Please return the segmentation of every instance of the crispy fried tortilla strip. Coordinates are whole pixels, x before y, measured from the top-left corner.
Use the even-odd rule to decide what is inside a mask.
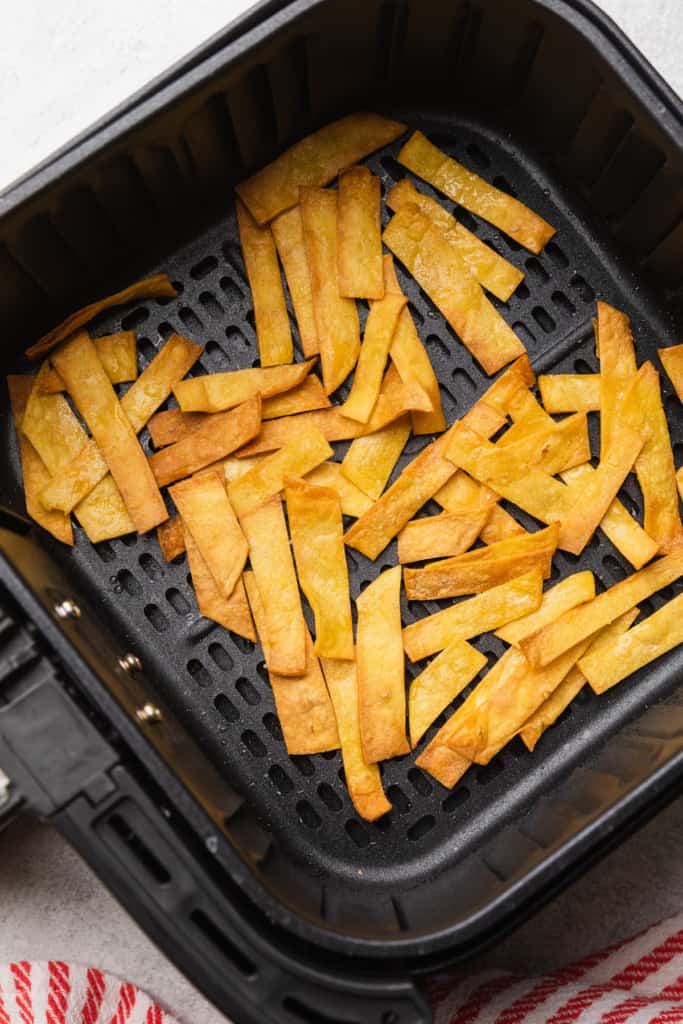
[[[434,495],[434,499],[447,511],[476,513],[488,510],[488,515],[480,534],[480,538],[486,545],[514,536],[524,535],[527,531],[515,520],[513,516],[498,504],[499,496],[489,488],[476,482],[462,470],[458,470],[450,480]]]
[[[480,285],[472,275],[460,255],[443,235],[438,227],[413,204],[408,204],[395,214],[383,234],[384,243],[406,267],[429,296],[466,347],[488,375],[492,374],[525,352],[523,344],[486,297]]]
[[[403,528],[398,537],[398,559],[402,564],[436,558],[455,556],[461,554],[470,548],[479,535],[490,514],[489,509],[481,512],[444,512],[438,515],[420,518],[409,521]]]
[[[341,464],[342,473],[350,481],[373,500],[381,495],[410,435],[411,423],[407,414],[394,422],[369,435],[355,439],[350,446]]]
[[[359,722],[357,669],[355,661],[344,661],[322,658],[321,664],[335,712],[339,734],[345,778],[351,799],[359,815],[366,820],[374,821],[392,809],[384,793],[378,765],[365,762],[362,751]]]
[[[236,408],[231,409],[202,424],[183,440],[164,448],[150,457],[149,464],[160,487],[187,477],[221,459],[245,444],[259,432],[261,400],[257,394]]]
[[[302,363],[264,368],[253,368],[212,374],[181,381],[172,389],[182,412],[220,412],[235,406],[258,394],[264,399],[295,388],[306,378],[316,359],[310,359]]]
[[[243,476],[246,472],[263,461],[266,455],[258,455],[243,459],[235,455],[231,455],[221,461],[226,486]]]
[[[360,327],[355,300],[340,296],[337,280],[338,245],[337,240],[337,197],[331,190],[307,188],[301,190],[300,206],[311,284],[314,312],[319,343],[323,381],[327,393],[331,394],[343,383],[355,366],[360,348]]]
[[[80,332],[55,351],[52,358],[79,412],[87,424],[121,494],[137,532],[144,533],[168,519],[165,504],[144,453],[128,418],[121,406],[114,390],[102,367],[93,344],[86,332]]]
[[[603,302],[598,301],[596,336],[600,367],[600,438],[601,452],[607,450],[611,434],[619,417],[619,407],[636,374],[636,359],[629,318],[623,313]]]
[[[550,574],[552,557],[557,547],[559,524],[554,524],[542,530],[519,537],[512,537],[483,548],[473,550],[461,555],[431,563],[422,569],[405,569],[405,589],[408,600],[430,600],[479,593],[538,567],[546,579]]]
[[[592,571],[587,570],[575,573],[567,577],[545,592],[539,606],[528,614],[515,619],[497,629],[495,635],[509,644],[519,647],[522,640],[536,632],[548,623],[556,619],[566,611],[595,598],[595,581]]]
[[[407,130],[404,125],[373,113],[357,112],[329,124],[296,143],[268,165],[236,186],[236,191],[258,223],[262,225],[299,202],[299,187],[304,186],[324,186],[333,180],[342,169],[348,167],[398,138]]]
[[[607,625],[624,613],[676,580],[683,574],[683,552],[677,551],[661,558],[600,594],[592,600],[567,612],[535,633],[521,641],[522,649],[532,665],[541,667],[547,665],[566,651],[574,644]]]
[[[256,223],[246,207],[237,199],[236,212],[243,258],[251,290],[261,366],[266,367],[293,362],[293,345],[288,315],[273,236],[268,226],[262,227]]]
[[[333,461],[327,461],[322,463],[306,475],[305,479],[310,483],[322,487],[326,487],[336,491],[340,498],[342,514],[357,518],[369,509],[373,503],[371,499],[344,475],[341,464]]]
[[[521,536],[527,533],[524,527],[519,524],[512,515],[499,505],[494,505],[491,510],[488,518],[480,534],[480,538],[484,544],[490,545],[502,540],[517,536]]]
[[[538,431],[550,431],[557,425],[536,399],[530,390],[521,387],[511,398],[507,410],[513,421],[513,425],[504,433],[498,443],[502,446],[510,444]]]
[[[167,274],[160,274],[138,282],[114,294],[97,301],[75,312],[60,324],[51,330],[25,351],[28,359],[34,359],[48,352],[87,324],[97,315],[107,309],[134,301],[153,298],[175,297],[177,293]]]
[[[254,613],[262,622],[256,622],[269,671],[285,676],[303,676],[308,664],[306,637],[308,633],[303,616],[297,582],[282,504],[280,497],[274,497],[242,516],[240,520],[249,545],[249,556],[262,607],[262,615]]]
[[[407,753],[409,749],[405,724],[404,658],[401,637],[400,593],[401,581],[401,567],[396,566],[380,574],[357,598],[357,656],[360,729],[363,755],[369,764]]]
[[[120,405],[136,434],[140,432],[159,405],[167,399],[173,387],[187,372],[204,350],[180,335],[175,334],[170,336],[164,346],[120,400]],[[107,465],[95,441],[91,440],[83,450],[41,494],[41,499],[46,506],[68,511],[77,505],[107,473]]]
[[[301,675],[295,677],[279,674],[273,667],[272,643],[268,630],[269,624],[255,574],[247,571],[244,578],[249,601],[264,655],[278,715],[287,751],[290,756],[318,753],[339,748],[340,742],[334,709],[322,671],[320,663],[314,652],[313,643],[304,622],[304,637],[306,657],[305,670]]]
[[[599,650],[587,652],[579,661],[579,666],[595,693],[602,694],[639,669],[665,654],[683,642],[683,594],[679,594],[644,620],[625,632],[612,638],[610,644],[603,643]]]
[[[404,628],[403,633],[404,650],[411,661],[418,661],[446,648],[455,638],[468,639],[486,633],[533,613],[538,609],[542,598],[542,571],[536,568],[524,574],[424,618]]]
[[[151,440],[155,448],[161,448],[185,439],[198,426],[206,421],[207,417],[219,415],[219,414],[193,412],[185,413],[178,407],[158,412],[151,417],[148,424]]]
[[[558,413],[600,411],[601,374],[552,374],[538,376],[538,384],[543,405],[548,413],[554,414]]]
[[[520,388],[529,388],[533,386],[536,379],[528,357],[525,353],[520,357],[499,376],[489,387],[480,400],[496,410],[504,417],[508,415],[511,404]]]
[[[520,479],[529,468],[535,467],[547,474],[552,475],[587,461],[591,456],[586,414],[577,414],[567,418],[558,424],[552,423],[550,427],[520,436],[513,442],[494,446],[486,442],[478,444],[473,432],[463,424],[454,432],[452,441],[449,445],[449,452],[457,453],[469,442],[475,450],[484,449],[479,453],[486,468],[480,472],[494,478],[504,480]]]
[[[264,459],[237,480],[230,484],[228,490],[230,499],[237,514],[241,518],[246,513],[282,490],[287,478],[303,476],[334,455],[334,451],[316,427],[312,426],[301,430],[297,439],[278,451]]]
[[[398,159],[404,166],[455,202],[491,223],[525,247],[535,253],[539,253],[555,233],[555,229],[521,202],[487,182],[433,145],[421,132],[416,131],[399,152]]]
[[[94,344],[101,362],[112,384],[119,384],[135,380],[138,376],[136,338],[134,331],[127,331],[95,338]],[[58,372],[53,367],[42,381],[43,393],[55,393],[65,390],[64,382]]]
[[[69,545],[73,545],[73,530],[69,516],[59,511],[47,511],[38,498],[39,493],[51,478],[48,469],[29,439],[22,431],[21,427],[26,406],[33,387],[34,381],[32,376],[8,375],[7,382],[13,419],[18,442],[25,502],[28,515],[58,540]]]
[[[157,527],[157,539],[163,556],[166,562],[170,562],[185,552],[185,545],[184,528],[180,515],[175,515]]]
[[[240,527],[226,493],[225,484],[218,472],[207,472],[180,482],[168,489],[182,519],[184,528],[191,533],[205,562],[213,576],[218,588],[225,598],[229,599],[246,563],[249,552],[247,541]]]
[[[659,357],[663,367],[673,385],[679,400],[683,403],[683,345],[677,345],[658,349]]]
[[[524,274],[463,226],[435,200],[416,189],[408,179],[403,179],[391,189],[386,198],[386,204],[394,213],[409,203],[415,204],[442,232],[449,242],[458,252],[470,271],[480,284],[502,301],[507,301],[524,278]]]
[[[411,747],[415,747],[431,724],[474,678],[487,663],[487,658],[464,640],[457,638],[448,645],[415,679],[410,686],[408,705],[410,736]]]
[[[368,422],[380,392],[385,367],[400,313],[407,303],[407,297],[389,292],[385,297],[372,303],[350,393],[342,407],[343,414],[364,423]]]
[[[319,353],[319,344],[315,319],[310,275],[303,232],[303,227],[300,209],[298,205],[277,216],[270,224],[279,258],[284,270],[297,322],[303,353],[307,358]]]
[[[337,491],[295,479],[286,481],[285,494],[289,526],[299,583],[313,611],[315,622],[315,653],[321,657],[348,660],[354,659],[354,648],[348,571],[344,548],[341,504]]]
[[[381,193],[381,181],[363,165],[348,168],[339,175],[337,222],[338,250],[338,283],[340,295],[350,298],[380,299],[384,297],[380,211]]]
[[[526,721],[519,734],[528,750],[533,751],[540,737],[559,717],[581,690],[586,682],[586,678],[578,665],[575,665],[559,685],[533,714]],[[593,654],[598,655],[603,648],[608,649],[617,637],[626,632],[639,613],[639,609],[635,608],[627,612],[598,633],[585,652],[584,658]]]
[[[184,539],[187,552],[188,567],[191,575],[200,614],[216,622],[225,628],[252,641],[257,639],[243,581],[239,579],[229,599],[226,599],[216,585],[214,578],[203,558],[191,534],[186,530]]]

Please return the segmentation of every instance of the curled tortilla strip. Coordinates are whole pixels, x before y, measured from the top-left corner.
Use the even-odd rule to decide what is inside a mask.
[[[325,461],[307,474],[304,478],[310,483],[322,487],[327,487],[337,492],[341,503],[342,514],[356,518],[368,510],[372,505],[372,499],[362,491],[344,475],[341,464],[333,461]]]
[[[342,407],[343,414],[364,423],[369,421],[380,391],[385,367],[400,313],[408,302],[405,296],[389,292],[385,297],[372,303],[358,360],[350,393]]]
[[[243,257],[252,296],[261,367],[291,363],[293,359],[293,345],[289,320],[280,273],[274,239],[269,226],[261,227],[254,220],[246,207],[237,199],[236,206],[237,220]]]
[[[482,512],[444,512],[439,515],[419,518],[409,521],[403,528],[398,537],[398,560],[402,564],[434,558],[440,558],[459,555],[468,550],[478,537],[490,514],[489,509]]]
[[[658,349],[658,354],[661,362],[670,380],[673,385],[679,400],[683,402],[683,345],[677,345]]]
[[[409,692],[409,722],[411,747],[415,747],[431,724],[464,689],[487,663],[487,658],[464,640],[456,638],[413,680]]]
[[[236,406],[259,394],[262,400],[297,387],[306,378],[316,359],[310,359],[302,363],[262,368],[253,368],[212,374],[180,381],[173,390],[181,410],[185,412],[220,412]]]
[[[543,405],[548,413],[554,414],[558,413],[600,411],[601,374],[552,374],[538,376],[538,384]]]
[[[345,297],[367,299],[382,299],[384,295],[380,210],[381,196],[381,181],[363,165],[348,168],[339,175],[337,219],[338,253],[338,282],[340,294]]]
[[[183,524],[180,515],[172,516],[172,517],[157,527],[157,540],[165,561],[170,562],[185,552],[185,540]]]
[[[316,327],[310,276],[307,257],[300,209],[297,205],[276,217],[270,224],[279,258],[284,270],[297,322],[303,353],[307,358],[319,353],[319,342]]]
[[[226,599],[216,585],[214,578],[203,558],[191,534],[186,530],[184,539],[187,552],[188,567],[191,575],[200,614],[248,640],[255,641],[256,635],[246,594],[243,579],[238,581],[229,599]]]
[[[127,331],[94,338],[93,342],[106,373],[113,385],[135,380],[138,375],[136,337],[134,331]],[[41,382],[43,393],[55,393],[65,390],[64,382],[58,372],[53,367]]]
[[[341,471],[346,478],[373,500],[378,498],[384,489],[410,435],[411,425],[409,415],[405,415],[375,432],[355,439],[350,446],[341,464]]]
[[[601,451],[606,451],[613,430],[619,418],[619,408],[636,374],[636,358],[629,318],[623,313],[603,302],[597,301],[597,313],[596,336],[600,367],[600,441]]]
[[[536,632],[548,623],[556,619],[566,611],[594,598],[595,594],[595,580],[592,571],[587,570],[572,574],[547,590],[542,596],[542,600],[539,606],[528,614],[520,617],[497,629],[495,635],[507,643],[519,647],[522,640]]]

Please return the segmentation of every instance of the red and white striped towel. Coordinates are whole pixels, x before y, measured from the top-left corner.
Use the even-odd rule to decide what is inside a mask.
[[[683,1024],[683,914],[652,927],[631,939],[602,951],[547,976],[523,977],[507,973],[489,972],[457,977],[442,975],[432,979],[429,989],[435,1012],[435,1024]]]

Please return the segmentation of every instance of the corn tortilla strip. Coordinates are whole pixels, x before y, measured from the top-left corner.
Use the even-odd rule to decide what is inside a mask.
[[[322,487],[326,487],[336,491],[340,499],[342,514],[357,518],[369,509],[372,505],[372,499],[344,476],[341,463],[326,461],[304,476],[309,483]]]
[[[181,381],[172,388],[182,412],[220,412],[236,406],[258,394],[264,399],[295,388],[306,378],[316,359],[310,359],[302,363],[262,368],[253,368],[212,374]]]
[[[354,659],[354,651],[348,571],[344,548],[341,504],[337,491],[295,479],[286,481],[285,494],[290,534],[299,583],[313,611],[315,623],[315,653],[321,657],[348,660]]]
[[[589,460],[591,456],[586,413],[569,416],[559,424],[552,422],[549,428],[531,432],[508,444],[499,443],[494,446],[486,442],[478,443],[471,430],[462,424],[454,434],[453,440],[449,445],[449,451],[457,452],[470,441],[474,448],[482,447],[481,458],[487,469],[480,471],[496,479],[513,480],[523,477],[525,469],[535,467],[550,475],[558,473]]]
[[[510,398],[507,411],[513,421],[513,425],[500,440],[510,444],[513,439],[517,439],[535,431],[551,429],[556,423],[543,408],[529,389],[520,387]]]
[[[659,550],[659,545],[648,535],[616,497],[611,503],[600,522],[600,528],[614,545],[628,560],[635,569],[639,569],[653,558]],[[563,472],[562,479],[571,487],[578,484],[576,491],[589,480],[596,471],[588,462]]]
[[[350,393],[342,407],[343,414],[364,423],[368,422],[380,392],[384,371],[399,315],[407,303],[406,296],[389,293],[383,298],[372,303]]]
[[[279,258],[284,270],[297,322],[302,347],[305,358],[319,353],[319,343],[314,313],[310,274],[308,264],[300,209],[298,205],[279,215],[270,224]]]
[[[343,170],[339,176],[337,199],[338,277],[339,292],[344,297],[366,299],[381,299],[384,295],[384,284],[382,262],[381,223],[380,211],[381,197],[381,181],[365,165],[357,165]]]
[[[200,356],[204,349],[179,335],[175,334],[170,336],[165,344],[121,399],[120,404],[136,434],[140,432],[154,412],[169,396],[173,387],[187,372]],[[106,475],[108,467],[95,441],[91,440],[83,450],[43,492],[40,498],[46,506],[68,511],[75,507]]]
[[[250,458],[240,458],[236,455],[231,455],[221,461],[226,486],[245,474],[248,470],[259,464],[267,456],[263,455],[257,455]]]
[[[522,536],[528,532],[515,519],[508,511],[499,505],[495,505],[491,510],[488,518],[480,534],[480,538],[484,544],[489,545],[508,538]]]
[[[545,592],[538,607],[526,615],[519,617],[495,630],[495,635],[510,645],[519,647],[522,640],[538,631],[548,623],[553,621],[565,612],[595,597],[595,580],[592,571],[584,570],[570,575]]]
[[[554,723],[582,689],[586,682],[586,678],[578,665],[575,665],[559,685],[533,714],[527,720],[519,733],[520,737],[529,751],[533,751],[541,735]],[[621,636],[631,625],[639,613],[639,609],[635,608],[625,613],[611,624],[600,631],[587,649],[583,657],[598,655],[602,649],[608,649],[617,637]]]
[[[551,375],[539,375],[538,382],[542,402],[547,412],[552,414],[583,411],[600,411],[601,374],[553,374]]]
[[[410,739],[411,747],[415,747],[431,724],[474,678],[487,663],[487,658],[464,640],[456,638],[415,678],[410,687],[408,700]]]
[[[236,191],[258,223],[262,225],[299,202],[299,187],[304,186],[323,186],[332,181],[343,168],[349,167],[375,151],[392,142],[405,132],[406,126],[370,112],[356,112],[329,124],[294,144],[271,163],[235,187]]]
[[[337,280],[338,247],[337,232],[337,198],[334,192],[322,189],[305,188],[301,190],[300,205],[310,278],[314,312],[319,343],[323,382],[327,393],[331,394],[343,383],[355,366],[360,347],[360,327],[355,300],[340,296]]]
[[[677,345],[658,349],[658,354],[661,362],[673,386],[680,401],[683,402],[683,345]]]
[[[288,754],[292,756],[318,753],[339,748],[340,742],[334,709],[322,671],[320,663],[314,652],[312,639],[304,622],[304,637],[306,658],[305,670],[301,675],[293,677],[280,674],[272,668],[273,660],[271,642],[268,632],[269,625],[255,573],[245,572],[244,581],[256,628],[263,651],[278,716]]]
[[[177,293],[168,276],[163,273],[135,283],[122,290],[79,309],[56,327],[52,329],[26,350],[26,354],[29,359],[34,359],[49,352],[64,340],[81,329],[100,313],[107,309],[142,299],[169,297],[176,297]]]
[[[464,208],[488,221],[532,252],[539,253],[555,233],[555,229],[530,209],[513,197],[492,185],[437,148],[420,132],[416,130],[399,152],[398,160],[411,171]]]
[[[540,531],[520,537],[512,537],[480,549],[476,549],[454,557],[434,562],[423,568],[405,570],[405,589],[408,600],[430,600],[479,593],[538,567],[546,579],[550,575],[552,558],[557,546],[560,524],[555,524]]]
[[[62,543],[73,545],[73,529],[69,516],[61,512],[46,510],[38,498],[39,493],[51,478],[47,467],[30,441],[21,430],[25,409],[34,384],[33,376],[9,375],[7,381],[13,420],[18,442],[24,494],[27,513],[36,522]]]
[[[527,531],[519,524],[509,512],[497,504],[499,496],[489,488],[476,482],[462,470],[458,470],[450,480],[434,495],[434,499],[447,511],[458,512],[475,512],[488,510],[488,515],[480,533],[480,539],[487,545],[509,537],[524,535]]]
[[[357,598],[357,657],[360,728],[363,756],[369,764],[407,753],[409,749],[405,725],[406,708],[404,682],[404,660],[401,636],[400,595],[401,579],[401,567],[396,566],[381,573]]]
[[[364,761],[361,743],[358,707],[358,692],[357,669],[355,661],[345,661],[322,658],[321,664],[336,716],[345,778],[351,799],[360,817],[372,822],[391,810],[391,805],[384,794],[378,766]]]
[[[426,617],[405,627],[403,631],[403,640],[405,652],[411,661],[418,661],[446,648],[455,638],[468,639],[486,633],[534,613],[541,603],[543,577],[540,569],[535,568],[526,573]]]
[[[636,374],[636,359],[629,318],[623,313],[598,300],[596,336],[600,368],[600,438],[601,452],[606,450],[619,415],[618,409]]]
[[[136,337],[134,331],[128,331],[102,336],[94,339],[94,344],[101,362],[112,384],[119,384],[135,380],[138,375]],[[43,380],[42,385],[43,393],[56,393],[65,389],[63,380],[57,371],[53,367]]]
[[[527,354],[523,354],[499,376],[488,388],[480,400],[485,402],[497,411],[504,417],[508,415],[511,404],[520,388],[529,388],[533,386],[536,378]]]
[[[431,405],[431,411],[422,412],[414,411],[411,415],[413,433],[417,435],[439,433],[445,429],[446,423],[443,412],[439,385],[428,354],[419,337],[409,310],[406,306],[400,313],[391,345],[390,356],[399,373],[402,381],[407,385],[411,381],[416,384],[428,395]],[[383,259],[385,293],[403,294],[396,275],[392,255],[387,253]]]
[[[259,432],[261,400],[258,394],[241,405],[225,412],[201,425],[186,438],[157,452],[149,458],[149,465],[160,487],[191,475],[228,455],[245,444]]]
[[[521,641],[522,648],[531,664],[540,667],[547,665],[574,644],[610,623],[627,611],[679,578],[683,573],[683,553],[677,551],[661,558],[605,591],[592,600],[567,612],[535,633]]]
[[[180,514],[185,529],[191,533],[205,562],[213,576],[219,590],[226,599],[230,597],[246,563],[249,551],[246,539],[240,527],[226,493],[224,481],[216,471],[196,476],[176,484],[168,490]]]
[[[200,614],[248,640],[255,641],[256,636],[243,581],[239,579],[229,599],[226,599],[216,585],[214,578],[204,560],[191,534],[186,530],[184,539],[187,555],[188,567],[191,575]]]
[[[308,661],[306,647],[307,630],[303,616],[291,549],[281,499],[275,496],[239,518],[248,542],[251,566],[262,605],[262,627],[259,632],[269,670],[283,676],[302,676],[306,671]]]
[[[175,515],[157,527],[157,540],[165,561],[170,562],[185,552],[185,545],[184,528],[180,515]]]
[[[476,540],[489,516],[489,510],[474,513],[464,512],[444,512],[438,515],[420,518],[409,521],[398,535],[398,560],[402,564],[434,558],[440,558],[458,555],[468,550]]]
[[[524,278],[524,274],[463,226],[434,199],[417,190],[407,178],[396,184],[386,196],[386,205],[395,212],[412,202],[437,226],[463,259],[469,270],[481,285],[502,301],[507,301]]]
[[[487,374],[493,374],[526,351],[523,344],[486,297],[480,285],[472,275],[461,257],[439,230],[414,204],[408,204],[395,214],[383,234],[383,242],[405,266],[432,300],[463,343]]]
[[[369,435],[355,439],[350,446],[341,464],[341,470],[344,476],[369,497],[374,500],[378,498],[384,489],[391,474],[411,433],[411,422],[407,414],[394,422]]]
[[[293,346],[288,311],[286,305],[274,239],[270,227],[257,224],[239,198],[236,202],[236,214],[243,259],[251,291],[261,366],[265,367],[291,363],[293,359]]]
[[[312,426],[301,430],[297,439],[283,448],[264,459],[228,487],[228,493],[234,509],[240,518],[258,505],[280,492],[283,488],[287,478],[304,476],[321,463],[333,456],[333,450],[322,434],[316,427]]]

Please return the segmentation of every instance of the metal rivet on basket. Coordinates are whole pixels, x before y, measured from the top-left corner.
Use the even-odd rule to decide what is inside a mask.
[[[142,671],[142,664],[138,656],[130,652],[129,652],[118,659],[119,666],[123,670],[130,673]]]
[[[150,703],[147,703],[137,710],[136,715],[139,721],[148,724],[156,724],[162,721],[163,717],[162,713],[158,707]]]
[[[56,605],[54,609],[56,616],[62,619],[80,619],[81,613],[79,606],[72,599],[66,599]]]

